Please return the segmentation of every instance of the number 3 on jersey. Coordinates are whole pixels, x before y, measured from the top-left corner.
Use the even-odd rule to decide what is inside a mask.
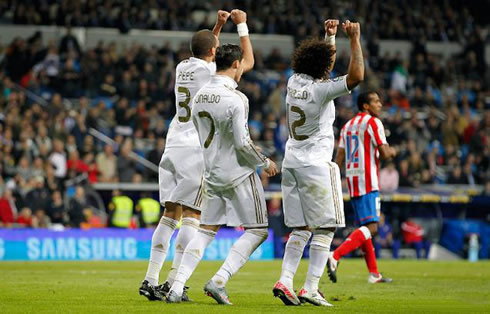
[[[186,110],[186,112],[185,116],[179,116],[178,119],[181,122],[187,122],[190,120],[191,114],[191,110],[189,106],[188,106],[191,99],[191,97],[189,89],[185,87],[180,86],[179,88],[178,86],[178,92],[181,93],[185,94],[185,98],[184,101],[179,101],[178,105]]]
[[[359,139],[358,135],[354,134],[352,135],[347,135],[346,138],[346,151],[347,163],[358,163],[360,159],[356,155],[359,145]]]
[[[294,112],[300,115],[300,118],[291,124],[290,124],[288,120],[288,125],[290,129],[290,136],[296,140],[298,141],[302,141],[308,139],[309,137],[305,135],[300,135],[296,133],[296,128],[301,126],[305,124],[306,120],[306,116],[304,111],[299,107],[295,106],[292,106],[288,104],[288,106],[291,112]],[[291,113],[288,113],[287,117],[289,121],[289,114]]]
[[[211,142],[213,139],[215,131],[215,124],[213,119],[209,112],[205,111],[201,111],[197,114],[201,118],[205,118],[209,119],[210,123],[210,131],[208,136],[204,144],[204,148],[208,148],[210,146]]]

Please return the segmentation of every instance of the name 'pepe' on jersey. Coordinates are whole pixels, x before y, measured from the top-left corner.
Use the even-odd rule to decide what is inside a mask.
[[[387,143],[383,125],[379,119],[364,112],[360,112],[345,124],[341,131],[340,137],[339,148],[345,148],[345,156],[346,174],[349,192],[351,197],[358,197],[379,190],[379,154],[378,147]]]
[[[350,93],[346,80],[347,76],[343,76],[332,79],[324,80],[317,80],[310,76],[305,74],[294,74],[288,81],[286,101],[287,105],[287,121],[289,129],[289,138],[286,144],[286,149],[283,167],[290,168],[297,168],[314,165],[321,165],[332,160],[334,145],[334,140],[333,123],[335,119],[335,107],[333,99]]]
[[[252,174],[258,166],[264,165],[267,158],[258,151],[250,138],[247,124],[249,107],[247,96],[236,90],[237,84],[234,80],[226,76],[216,75],[197,93],[194,99],[192,118],[198,132],[204,156],[205,168],[204,181],[216,190],[223,190],[235,187]]]
[[[174,90],[176,99],[176,113],[170,125],[167,137],[166,147],[199,147],[199,139],[195,128],[191,120],[192,105],[192,101],[197,92],[210,80],[211,76],[215,74],[216,70],[216,65],[213,61],[209,63],[199,58],[192,57],[182,61],[176,66],[176,81]]]

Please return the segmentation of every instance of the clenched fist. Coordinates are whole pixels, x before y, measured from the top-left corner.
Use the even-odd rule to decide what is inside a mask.
[[[223,25],[225,24],[230,16],[230,13],[226,11],[222,10],[219,10],[217,13],[217,23]]]
[[[338,24],[339,26],[339,20],[331,19],[329,19],[324,22],[325,33],[326,32],[328,36],[331,36],[336,35],[337,29]]]
[[[343,23],[342,24],[342,28],[346,34],[350,39],[360,39],[360,24],[356,22],[351,22],[348,20]]]
[[[235,9],[231,11],[231,18],[233,22],[233,23],[237,25],[241,23],[245,23],[247,20],[247,16],[245,12],[241,10],[237,9]]]

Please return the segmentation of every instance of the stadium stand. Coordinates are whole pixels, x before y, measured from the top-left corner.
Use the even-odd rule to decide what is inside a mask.
[[[164,149],[166,131],[174,113],[174,67],[181,60],[190,56],[187,44],[175,49],[164,43],[158,46],[130,45],[121,50],[112,42],[99,42],[95,48],[84,47],[68,27],[60,41],[45,41],[41,31],[28,38],[17,38],[6,46],[0,46],[0,196],[0,226],[47,227],[51,222],[67,226],[86,227],[105,225],[112,214],[90,208],[105,208],[111,199],[103,184],[157,182],[154,169]],[[485,25],[474,5],[460,1],[445,1],[441,7],[430,1],[428,6],[421,6],[422,1],[361,1],[353,7],[338,1],[315,2],[276,1],[265,4],[248,1],[227,1],[224,6],[240,6],[249,12],[251,33],[293,35],[296,42],[308,36],[319,36],[323,31],[317,27],[325,16],[337,16],[342,19],[360,15],[365,29],[365,53],[367,78],[362,89],[379,90],[385,105],[384,121],[389,141],[400,152],[394,163],[387,163],[380,174],[387,209],[397,211],[403,202],[452,203],[469,203],[469,196],[490,194],[490,77],[485,60]],[[21,2],[9,1],[0,5],[1,23],[97,27],[115,27],[124,33],[132,29],[183,30],[192,31],[212,25],[211,9],[197,1],[146,1],[125,11],[126,1],[61,1]],[[281,161],[288,134],[284,112],[286,82],[290,74],[290,56],[274,48],[269,54],[256,50],[254,70],[245,75],[239,87],[250,99],[250,131],[265,153]],[[355,113],[357,91],[337,101],[336,138],[340,127]],[[429,52],[427,40],[459,43],[464,47],[459,54],[450,58]],[[406,39],[412,44],[406,58],[396,52],[380,53],[380,39]],[[333,76],[346,73],[349,59],[345,51],[339,51]],[[271,191],[276,191],[281,177],[264,178],[264,185]],[[140,193],[151,188],[126,192],[136,203]],[[270,215],[280,215],[275,201],[271,201]],[[407,215],[391,215],[391,219],[405,220]],[[459,185],[461,193],[456,189],[443,187],[449,184]],[[420,19],[429,12],[435,19]],[[230,22],[223,30],[234,31]],[[284,233],[284,227],[277,225],[278,233]],[[394,225],[393,235],[401,234]],[[270,192],[269,197],[275,200],[275,192]],[[141,162],[142,156],[151,162]],[[423,210],[417,204],[415,211]]]

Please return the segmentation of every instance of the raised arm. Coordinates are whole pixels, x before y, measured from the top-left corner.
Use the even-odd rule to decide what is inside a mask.
[[[339,24],[339,20],[329,19],[324,22],[325,34],[325,40],[327,44],[333,46],[334,50],[336,49],[335,42],[335,37],[337,32],[337,28]],[[336,53],[333,53],[331,57],[331,67],[327,70],[330,72],[332,71],[336,60]]]
[[[231,11],[231,18],[233,22],[237,25],[237,30],[240,37],[240,45],[243,50],[243,71],[246,72],[250,71],[254,65],[254,58],[253,51],[248,31],[248,27],[246,23],[247,19],[246,13],[241,10],[235,9]]]
[[[217,13],[217,18],[216,23],[212,31],[217,38],[219,38],[220,33],[223,26],[229,18],[230,14],[229,12],[223,10],[219,10]]]
[[[360,23],[353,23],[348,20],[342,24],[342,28],[349,38],[350,42],[351,50],[351,55],[347,77],[347,87],[351,90],[361,83],[364,79],[364,61],[361,47],[360,38]]]
[[[264,169],[269,176],[277,175],[277,167],[275,163],[265,156],[256,148],[249,135],[247,126],[247,120],[245,116],[245,110],[242,104],[234,107],[232,115],[232,130],[234,138],[234,143],[241,156],[245,158],[250,164],[256,167],[259,166],[264,166]]]

